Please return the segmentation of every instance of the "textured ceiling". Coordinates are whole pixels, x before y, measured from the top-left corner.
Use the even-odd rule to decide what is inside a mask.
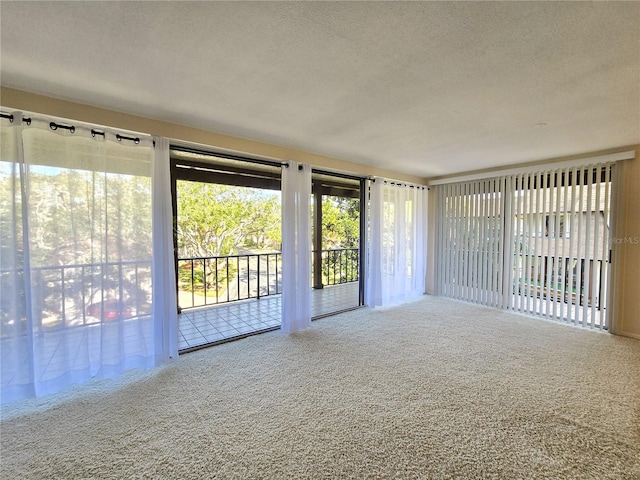
[[[4,86],[281,145],[424,177],[505,165],[640,143],[640,3],[544,2],[389,2],[282,2],[1,2],[1,81]]]

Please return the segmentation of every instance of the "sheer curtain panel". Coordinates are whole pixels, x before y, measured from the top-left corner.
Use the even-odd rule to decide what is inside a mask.
[[[425,290],[427,235],[427,191],[424,187],[394,183],[377,178],[371,185],[370,194],[370,227],[369,258],[367,280],[367,305],[372,307],[393,305],[423,295]]]
[[[282,175],[282,317],[281,328],[283,332],[290,333],[307,328],[311,323],[311,237],[310,224],[311,168],[307,165],[300,164],[295,162],[289,162],[288,168],[283,168]]]
[[[170,358],[176,358],[178,354],[178,333],[177,300],[174,250],[173,239],[173,215],[171,194],[170,161],[170,147],[168,139],[155,137],[155,153],[153,169],[152,211],[153,247],[153,316],[155,327],[155,343],[156,363],[161,363]]]
[[[157,225],[152,213],[152,202],[154,150],[151,137],[115,133],[109,130],[30,115],[29,121],[23,121],[16,111],[12,121],[2,118],[0,177],[1,307],[1,401],[6,402],[30,396],[48,394],[93,377],[113,377],[130,368],[150,368],[171,354],[170,342],[156,342],[157,333],[173,329],[170,310],[171,298],[165,298],[162,309],[167,315],[162,318],[154,303],[160,300],[153,290],[153,278],[174,272],[158,261],[151,235],[167,235],[168,225]],[[166,212],[159,217],[166,222]]]

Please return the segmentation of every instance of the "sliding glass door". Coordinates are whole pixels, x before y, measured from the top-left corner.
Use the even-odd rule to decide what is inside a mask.
[[[585,165],[437,186],[438,217],[438,265],[436,269],[438,291],[441,295],[512,310],[598,329],[608,329],[608,310],[611,242],[610,229],[613,164]]]
[[[337,312],[356,308],[363,305],[363,282],[362,267],[363,223],[362,207],[363,179],[314,170],[312,177],[313,232],[312,263],[312,316],[316,318]]]
[[[251,163],[250,159],[234,159],[207,153],[173,148],[172,155],[174,214],[174,237],[179,311],[179,346],[182,352],[279,327],[281,322],[282,261],[281,254],[281,169],[279,164]]]
[[[570,168],[548,172],[519,175],[515,178],[511,217],[515,241],[513,257],[513,296],[511,308],[515,310],[601,329],[608,328],[607,307],[610,270],[610,238],[611,178],[613,165],[604,165]]]
[[[174,217],[174,240],[179,311],[179,346],[182,352],[280,327],[282,318],[283,277],[281,200],[282,164],[174,147],[171,152]],[[311,271],[310,276],[311,318],[317,318],[364,305],[363,273],[364,217],[362,213],[364,187],[362,178],[315,170],[311,174]]]

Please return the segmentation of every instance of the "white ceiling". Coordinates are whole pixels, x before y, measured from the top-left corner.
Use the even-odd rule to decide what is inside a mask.
[[[1,2],[1,82],[8,87],[272,143],[424,177],[487,168],[640,143],[640,3],[544,2],[393,2],[281,2]]]

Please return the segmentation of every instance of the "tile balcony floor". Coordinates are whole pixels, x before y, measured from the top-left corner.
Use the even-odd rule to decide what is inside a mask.
[[[179,349],[183,351],[199,347],[208,344],[225,341],[234,338],[245,336],[279,327],[281,322],[281,295],[274,295],[257,299],[251,299],[186,310],[179,316]],[[312,291],[311,306],[312,318],[358,306],[358,281],[344,284],[331,286]]]

